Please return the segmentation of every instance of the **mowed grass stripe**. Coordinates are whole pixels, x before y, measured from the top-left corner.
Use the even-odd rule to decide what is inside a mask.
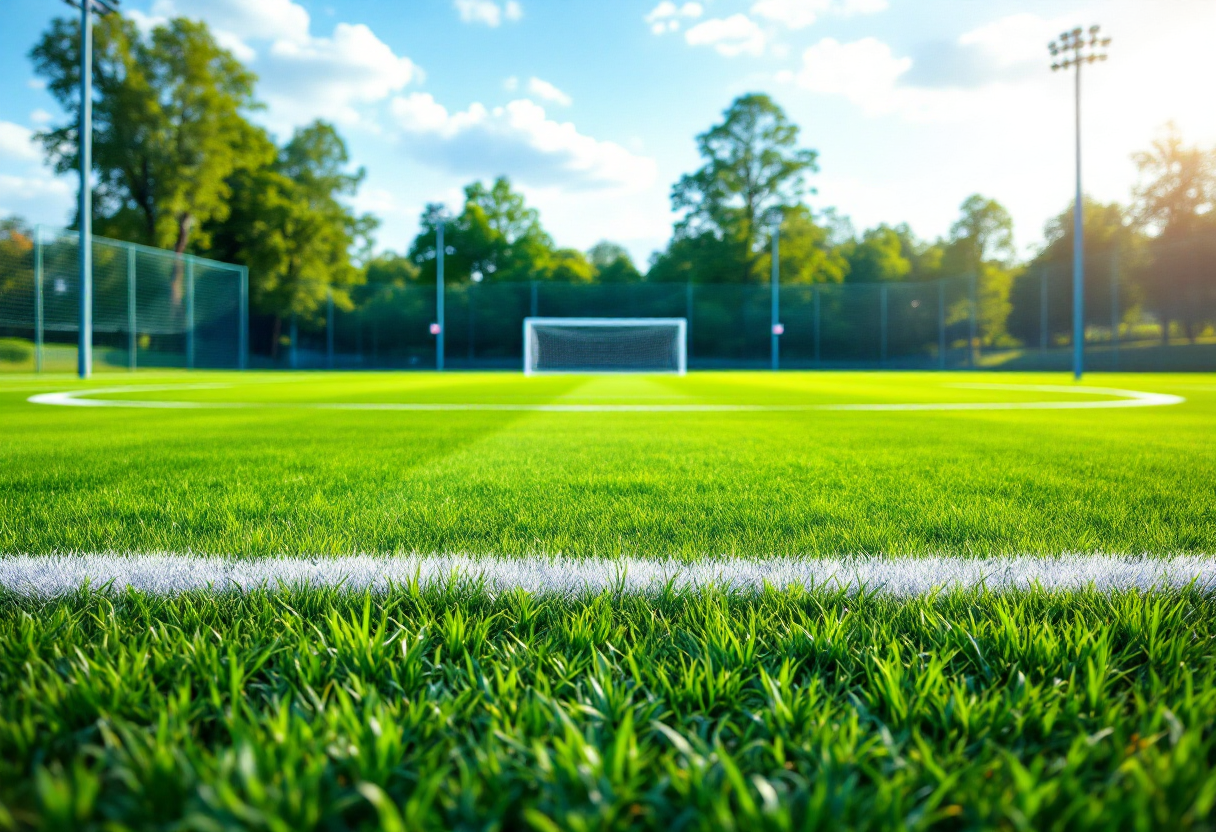
[[[47,598],[91,587],[119,593],[129,588],[158,595],[204,590],[247,591],[260,589],[303,588],[386,591],[414,583],[426,589],[456,583],[500,593],[518,590],[541,594],[582,595],[610,592],[656,593],[673,590],[717,588],[727,591],[748,591],[825,588],[853,593],[864,592],[908,596],[972,589],[1065,592],[1087,589],[1104,592],[1193,588],[1204,591],[1216,590],[1216,557],[1125,557],[1105,555],[1071,555],[1060,557],[963,558],[807,558],[662,560],[630,557],[614,558],[419,556],[384,557],[356,555],[342,557],[241,559],[174,554],[141,555],[71,554],[64,555],[0,557],[0,587],[18,595]]]
[[[1164,555],[1216,553],[1216,394],[1193,389],[1195,376],[1095,375],[1093,386],[1184,395],[1187,402],[1169,407],[1045,411],[657,413],[416,412],[261,409],[167,411],[44,407],[27,404],[28,393],[0,397],[0,553],[168,551],[240,556],[420,553],[673,557],[876,554],[981,556],[1091,552]],[[668,393],[690,403],[753,404],[926,403],[950,396],[982,404],[1044,396],[1005,390],[944,388],[944,384],[981,383],[1064,386],[1059,375],[884,373],[694,374],[684,377],[530,379],[508,374],[202,374],[151,375],[166,400],[213,401],[234,391],[250,402],[615,403],[654,403]],[[117,385],[112,381],[78,385],[78,390]],[[233,388],[189,389],[199,383]]]

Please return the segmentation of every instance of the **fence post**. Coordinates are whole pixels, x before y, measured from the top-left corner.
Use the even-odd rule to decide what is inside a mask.
[[[880,366],[885,366],[887,358],[888,344],[888,287],[886,283],[880,284]]]
[[[436,231],[437,239],[436,245],[437,255],[436,316],[438,330],[436,334],[436,370],[441,372],[444,368],[445,330],[446,328],[444,298],[445,290],[444,284],[445,276],[444,271],[445,259],[444,223],[441,219],[437,225]]]
[[[1111,253],[1111,332],[1113,369],[1119,370],[1120,326],[1119,286],[1120,276],[1120,259],[1118,251]]]
[[[192,370],[195,365],[195,295],[193,262],[189,255],[186,255],[185,269],[186,293],[187,339],[186,343],[187,353],[187,367]]]
[[[538,317],[538,284],[534,279],[530,284],[530,317]]]
[[[335,361],[334,356],[334,307],[332,287],[327,287],[327,308],[326,331],[327,366],[329,370],[333,370]]]
[[[290,368],[294,370],[298,368],[298,349],[297,345],[298,337],[297,318],[294,312],[291,317],[290,330],[290,334],[291,348],[289,358]]]
[[[239,310],[238,357],[239,369],[246,370],[248,366],[249,313],[248,302],[248,282],[249,274],[247,266],[241,266],[239,277]]]
[[[34,244],[35,248],[34,279],[35,299],[35,372],[41,373],[43,369],[44,312],[43,307],[43,259],[42,226],[38,224],[35,228]]]
[[[1040,268],[1040,346],[1040,352],[1046,352],[1048,345],[1048,329],[1049,325],[1048,306],[1048,287],[1047,278],[1048,272],[1045,265]]]
[[[946,327],[945,304],[945,278],[939,278],[938,282],[938,307],[939,349],[939,368],[943,370],[946,368]]]
[[[468,321],[468,360],[471,366],[475,356],[475,344],[476,326],[475,303],[477,282],[470,280],[467,289]]]
[[[771,276],[771,323],[770,328],[771,350],[771,368],[774,372],[779,369],[779,333],[778,329],[779,319],[779,229],[775,226],[772,232]]]
[[[689,279],[686,283],[686,296],[685,300],[686,310],[686,330],[685,334],[686,348],[686,362],[691,359],[692,355],[693,310],[693,282]]]
[[[967,353],[968,367],[974,369],[976,361],[977,313],[977,277],[973,272],[970,277],[970,295],[969,336]]]
[[[820,287],[817,283],[813,288],[813,321],[814,343],[814,360],[817,368],[821,365],[821,342]]]
[[[137,367],[136,301],[136,249],[130,246],[127,250],[127,275],[128,313],[127,317],[128,333],[129,371],[135,371]]]

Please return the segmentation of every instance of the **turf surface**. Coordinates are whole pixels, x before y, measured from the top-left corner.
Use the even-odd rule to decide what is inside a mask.
[[[165,551],[244,555],[416,552],[662,556],[843,554],[1216,553],[1216,380],[1194,375],[1093,375],[1086,384],[1183,395],[1186,403],[1168,407],[1099,410],[698,412],[356,411],[280,407],[174,410],[37,406],[25,401],[37,392],[136,385],[164,388],[109,394],[101,398],[265,404],[351,403],[680,404],[766,405],[1095,400],[1093,396],[952,386],[978,382],[1062,386],[1066,377],[1039,374],[805,373],[701,373],[683,377],[553,377],[526,379],[514,374],[204,374],[105,376],[87,385],[26,377],[0,382],[0,552]]]
[[[1202,585],[1151,591],[956,590],[899,596],[867,591],[660,588],[580,594],[506,592],[455,579],[424,584],[409,580],[386,589],[271,587],[148,594],[113,586],[42,596],[0,589],[0,830],[467,829],[1212,829],[1216,824],[1216,595]],[[341,410],[329,405],[692,406],[1117,402],[1109,393],[955,387],[960,384],[1068,385],[1059,375],[853,373],[604,378],[455,374],[136,374],[84,382],[27,376],[0,379],[0,556],[6,569],[50,553],[203,553],[243,558],[407,553],[488,556],[512,565],[526,554],[679,559],[848,556],[961,558],[1106,553],[1209,560],[1216,551],[1216,380],[1196,375],[1090,376],[1086,385],[1184,396],[1173,406],[1066,410],[745,411]],[[29,396],[75,389],[109,401],[177,403],[170,408],[31,405]]]
[[[57,829],[608,829],[1209,829],[1216,799],[1216,666],[1212,655],[1216,610],[1209,594],[965,594],[908,600],[824,593],[606,595],[579,599],[408,587],[373,597],[339,591],[159,596],[79,594],[37,604],[0,595],[0,825]]]

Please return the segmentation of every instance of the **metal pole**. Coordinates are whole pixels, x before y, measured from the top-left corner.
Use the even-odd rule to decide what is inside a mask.
[[[127,253],[128,313],[127,317],[128,335],[129,370],[133,371],[137,370],[137,351],[136,314],[136,249],[128,248]]]
[[[249,310],[248,305],[248,282],[249,274],[247,266],[243,266],[240,271],[239,280],[239,331],[238,335],[239,347],[238,363],[241,370],[247,369],[248,365]]]
[[[477,283],[471,281],[469,285],[468,294],[468,316],[469,320],[468,347],[468,359],[471,364],[474,359],[475,351],[475,327],[476,323],[475,314],[475,299]]]
[[[330,370],[334,369],[334,307],[332,287],[327,287],[327,308],[326,331],[327,366]]]
[[[887,359],[888,343],[888,285],[884,283],[880,285],[880,365],[885,365]]]
[[[538,317],[538,285],[536,281],[531,281],[530,288],[530,317]]]
[[[814,360],[817,367],[821,365],[821,318],[820,285],[815,285],[813,291],[813,319],[814,341]]]
[[[1040,300],[1041,304],[1040,317],[1040,351],[1045,352],[1047,348],[1049,337],[1048,333],[1049,327],[1048,304],[1048,273],[1047,269],[1044,265],[1040,271]]]
[[[298,335],[297,318],[294,312],[291,318],[290,329],[291,352],[290,353],[290,367],[294,370],[298,368]]]
[[[81,11],[80,98],[78,149],[80,177],[79,200],[79,240],[78,245],[79,273],[78,376],[83,379],[90,377],[92,365],[92,270],[91,247],[91,143],[92,53],[91,2],[84,0],[80,4]]]
[[[1074,212],[1074,277],[1073,284],[1074,306],[1073,334],[1074,346],[1074,377],[1078,380],[1082,378],[1084,359],[1084,265],[1083,220],[1081,164],[1081,62],[1078,60],[1075,66],[1076,150],[1076,190]]]
[[[779,276],[780,272],[779,247],[779,227],[775,225],[772,231],[771,298],[771,369],[775,371],[779,369]]]
[[[1120,312],[1119,299],[1120,264],[1119,254],[1116,250],[1111,256],[1111,333],[1113,366],[1115,370],[1119,370],[1120,326],[1121,316]]]
[[[43,261],[42,226],[35,226],[35,270],[34,277],[35,299],[35,371],[41,373],[43,369],[44,315],[43,306]]]
[[[195,301],[193,261],[187,256],[185,267],[186,295],[186,306],[187,328],[186,335],[187,367],[192,370],[195,365]]]
[[[436,369],[441,372],[444,368],[444,339],[445,331],[444,308],[444,260],[445,254],[444,231],[444,223],[441,219],[437,225],[436,233],[437,237],[437,256],[436,313],[438,328],[436,336]]]
[[[975,363],[975,358],[974,353],[977,334],[977,276],[973,273],[970,277],[970,293],[969,336],[967,350],[967,366],[974,369]]]
[[[937,281],[938,285],[938,299],[939,357],[939,368],[943,370],[946,368],[946,337],[945,294],[945,279],[942,278]]]
[[[693,308],[693,282],[690,280],[686,282],[686,296],[685,300],[686,310],[686,331],[685,335],[686,345],[686,359],[691,358],[692,352],[692,330]]]

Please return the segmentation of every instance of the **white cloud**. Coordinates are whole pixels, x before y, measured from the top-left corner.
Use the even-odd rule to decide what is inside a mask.
[[[252,64],[260,79],[259,92],[269,105],[268,120],[276,129],[294,127],[319,117],[350,125],[363,122],[359,107],[388,98],[422,73],[408,57],[398,56],[365,25],[339,23],[328,38],[310,34],[310,17],[304,7],[290,0],[156,0],[149,15],[129,14],[141,28],[146,29],[176,15],[205,20],[212,29],[218,42],[242,61]],[[269,43],[268,48],[256,49],[251,43]]]
[[[512,92],[517,91],[519,84],[519,79],[515,76],[510,76],[504,80],[503,86],[505,90]]]
[[[27,81],[27,85],[30,89],[39,90],[45,90],[47,85],[45,80],[37,78],[34,78]]]
[[[681,19],[688,20],[699,18],[704,12],[704,8],[701,3],[690,1],[678,6],[670,0],[663,0],[645,16],[644,20],[651,25],[652,32],[657,35],[678,30],[681,25]]]
[[[551,83],[533,76],[529,81],[528,89],[531,94],[545,101],[553,102],[562,106],[569,106],[573,103],[571,97]]]
[[[157,0],[152,6],[152,16],[163,18],[182,16],[205,19],[213,29],[230,34],[240,39],[285,40],[303,44],[309,40],[310,16],[304,7],[290,0],[190,0]]]
[[[765,36],[759,25],[743,14],[736,14],[724,19],[709,19],[693,27],[685,35],[686,42],[691,45],[710,45],[721,55],[732,57],[742,54],[759,55],[763,53],[766,41]]]
[[[30,114],[30,121],[35,124],[40,125],[44,125],[50,122],[53,118],[52,114],[40,108],[33,110]]]
[[[453,0],[462,22],[486,25],[490,27],[498,27],[504,19],[510,21],[519,21],[523,15],[523,8],[517,0],[510,0],[501,6],[494,0]]]
[[[295,123],[318,115],[348,124],[358,122],[360,117],[354,105],[379,101],[400,90],[418,74],[416,66],[407,57],[399,57],[364,24],[340,24],[336,25],[332,38],[311,38],[303,44],[282,40],[274,42],[268,57],[268,69],[263,72],[267,99],[272,106]]]
[[[392,100],[391,110],[404,131],[403,142],[413,154],[459,173],[477,175],[507,174],[533,186],[556,186],[568,190],[646,187],[654,181],[657,169],[654,160],[635,155],[619,145],[580,134],[572,123],[551,120],[540,105],[528,100],[517,100],[491,110],[476,102],[461,112],[450,113],[429,94],[416,93]]]
[[[39,171],[30,176],[0,174],[0,215],[14,214],[26,217],[33,222],[61,223],[71,210],[76,192],[75,187],[68,178],[56,178],[46,171]]]
[[[976,47],[982,50],[999,66],[1009,66],[1027,62],[1043,63],[1045,59],[1046,45],[1067,24],[1063,19],[1047,20],[1028,13],[1021,13],[1002,18],[963,34],[958,40],[959,45]]]
[[[888,45],[870,36],[851,43],[841,43],[832,38],[825,38],[803,52],[803,66],[795,78],[800,86],[815,93],[844,96],[871,114],[888,111],[891,107],[896,81],[913,66],[910,58],[896,58]]]
[[[33,131],[21,125],[5,121],[0,121],[0,158],[4,159],[22,161],[37,161],[40,157],[37,147],[33,140]]]
[[[812,25],[822,13],[844,17],[862,14],[872,14],[885,10],[888,5],[887,0],[759,0],[751,6],[751,12],[756,16],[785,26],[791,29],[800,29]]]

